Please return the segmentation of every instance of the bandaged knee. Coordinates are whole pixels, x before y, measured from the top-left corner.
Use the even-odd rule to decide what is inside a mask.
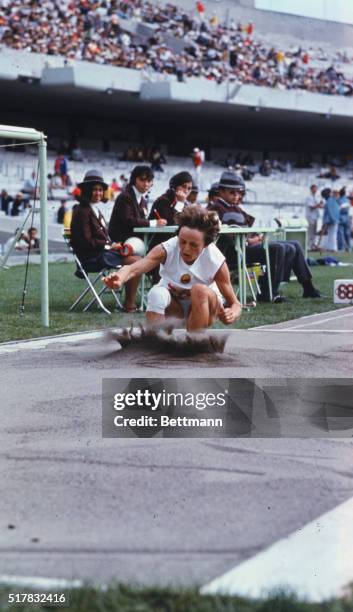
[[[155,286],[148,292],[147,308],[147,312],[152,312],[164,315],[167,308],[171,302],[171,297],[170,293],[168,289],[164,287]]]

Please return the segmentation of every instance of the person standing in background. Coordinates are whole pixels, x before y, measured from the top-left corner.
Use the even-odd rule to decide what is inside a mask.
[[[308,222],[308,240],[309,250],[314,250],[316,246],[316,237],[319,217],[320,213],[320,209],[324,206],[322,198],[318,192],[318,188],[316,184],[312,184],[310,188],[310,195],[307,197],[305,202],[306,206],[306,218]]]
[[[338,229],[337,240],[338,251],[344,251],[350,252],[351,248],[351,235],[352,231],[351,227],[350,208],[350,203],[346,195],[346,190],[344,186],[339,193],[339,200],[340,212]]]
[[[337,239],[338,227],[340,216],[339,194],[339,190],[335,187],[330,195],[326,201],[324,209],[323,224],[323,229],[326,231],[324,243],[324,248],[329,251],[336,252],[337,250]]]

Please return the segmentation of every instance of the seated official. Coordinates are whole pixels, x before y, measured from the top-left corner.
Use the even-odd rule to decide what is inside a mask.
[[[312,284],[312,276],[308,266],[300,243],[296,241],[270,241],[269,246],[269,253],[273,294],[273,303],[282,303],[288,299],[279,294],[279,286],[281,282],[289,282],[292,270],[303,287],[303,298],[316,298],[321,297],[320,293]],[[245,182],[232,171],[225,171],[222,175],[218,187],[218,196],[208,208],[217,212],[222,223],[243,227],[252,227],[256,219],[241,209],[240,204],[245,193]],[[263,245],[263,236],[257,234],[247,238],[246,259],[247,264],[259,263],[265,266],[266,262],[266,252]],[[227,258],[228,264],[232,270],[236,265],[236,258],[233,241],[227,236],[222,236],[218,245]],[[261,292],[258,296],[258,301],[269,301],[268,279],[267,273],[259,278]]]
[[[70,241],[75,252],[87,272],[98,272],[106,268],[115,268],[136,262],[139,258],[135,256],[122,257],[117,250],[120,245],[111,241],[109,237],[105,220],[97,205],[104,199],[104,192],[108,186],[104,181],[100,172],[96,170],[91,170],[86,173],[83,181],[78,184],[81,193],[78,198],[79,204],[74,206],[72,213]],[[139,278],[137,276],[126,285],[125,302],[124,306],[126,311],[133,312],[137,309],[135,301]]]
[[[133,231],[135,227],[150,227],[165,226],[168,222],[163,218],[152,220],[147,219],[147,204],[146,195],[152,186],[154,175],[150,167],[145,165],[135,166],[131,174],[129,182],[125,189],[120,193],[116,199],[109,224],[109,234],[112,240],[122,242],[135,235]]]
[[[226,324],[233,324],[241,315],[241,306],[231,285],[228,267],[222,254],[214,243],[219,231],[219,221],[216,214],[204,210],[198,206],[188,206],[177,217],[178,235],[154,247],[147,256],[137,262],[109,275],[104,281],[109,288],[118,289],[136,276],[149,271],[160,265],[161,280],[149,291],[146,317],[148,323],[153,324],[163,321],[167,317],[177,317],[185,320],[188,331],[199,331],[212,325],[217,318]]]
[[[167,220],[167,225],[176,225],[176,215],[182,211],[192,190],[193,182],[190,173],[186,171],[182,171],[172,177],[169,182],[169,189],[162,195],[156,199],[152,206],[149,217],[151,219],[158,219],[163,218]]]
[[[166,219],[168,226],[176,225],[176,215],[181,212],[186,204],[187,200],[192,188],[192,177],[189,172],[183,171],[173,176],[169,182],[169,188],[164,194],[157,198],[153,204],[150,212],[149,219]],[[156,234],[153,238],[150,244],[150,249],[164,241],[168,238],[168,234]]]

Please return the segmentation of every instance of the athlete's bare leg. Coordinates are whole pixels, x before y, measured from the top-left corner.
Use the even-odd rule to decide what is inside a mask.
[[[171,317],[183,319],[183,310],[181,306],[176,299],[172,297],[170,305],[166,309],[164,315],[155,312],[149,311],[146,314],[146,319],[148,324],[155,324],[159,322],[163,322],[167,317]]]
[[[125,288],[125,298],[124,307],[128,310],[133,310],[136,306],[136,295],[140,280],[139,275],[126,283]],[[123,259],[125,265],[134,263],[141,258],[137,256],[129,256]]]
[[[196,284],[191,289],[191,308],[187,323],[187,331],[200,331],[210,326],[216,317],[219,309],[219,303],[218,298],[215,292],[207,286],[200,284]]]

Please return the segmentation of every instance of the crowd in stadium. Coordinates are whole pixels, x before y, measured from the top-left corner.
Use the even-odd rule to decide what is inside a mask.
[[[253,23],[243,24],[231,20],[225,25],[215,13],[208,14],[200,0],[188,12],[170,3],[154,5],[147,0],[64,0],[60,2],[48,0],[38,3],[31,0],[3,0],[0,10],[0,41],[4,46],[51,55],[60,55],[70,60],[83,60],[116,66],[176,75],[180,82],[190,77],[203,77],[221,84],[225,80],[283,89],[302,89],[313,92],[350,96],[353,92],[353,82],[332,64],[321,70],[311,65],[311,60],[322,56],[322,52],[298,48],[294,50],[268,46],[256,38]],[[125,19],[138,20],[152,25],[154,31],[150,37],[132,34],[123,28]],[[177,53],[165,42],[165,33],[185,42],[183,50]],[[341,60],[349,61],[345,55]]]

